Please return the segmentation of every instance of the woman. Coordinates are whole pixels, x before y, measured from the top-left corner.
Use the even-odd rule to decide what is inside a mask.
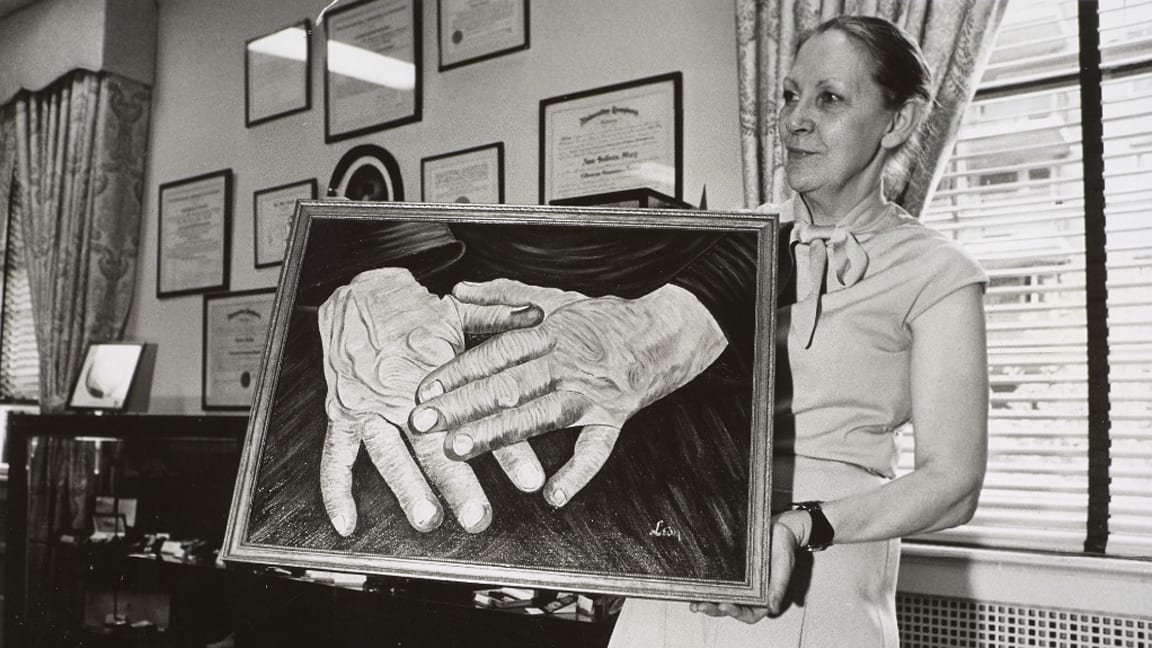
[[[794,221],[788,230],[795,263],[781,276],[772,503],[774,510],[768,606],[629,600],[617,624],[611,646],[897,646],[898,640],[894,608],[900,537],[964,524],[975,510],[986,462],[987,372],[982,296],[986,276],[976,262],[883,197],[883,166],[916,132],[930,103],[930,75],[917,45],[898,28],[881,19],[847,16],[825,22],[803,39],[784,87],[779,125],[787,151],[786,178],[797,196],[783,205],[764,207]],[[598,471],[629,414],[671,392],[702,369],[679,361],[710,359],[688,347],[731,348],[739,336],[713,319],[699,285],[666,285],[636,300],[601,299],[569,294],[554,305],[548,289],[515,284],[512,296],[494,282],[453,292],[453,297],[483,305],[534,304],[527,330],[502,334],[433,371],[421,383],[409,426],[418,434],[445,432],[447,455],[460,460],[553,429],[582,425],[601,435],[575,447],[579,471],[562,470],[542,488],[551,505],[562,506]],[[617,380],[582,381],[563,373],[581,359],[564,334],[581,323],[581,317],[597,318],[593,339],[606,355],[623,349],[652,363]],[[916,431],[915,471],[896,480],[895,430],[910,420]],[[638,393],[606,393],[603,384],[625,384],[635,375],[651,378]],[[601,361],[581,368],[586,375],[610,375],[614,368]],[[676,332],[676,339],[646,339],[642,331]]]
[[[777,209],[796,220],[792,232],[797,302],[780,310],[779,322],[788,339],[779,356],[791,368],[791,394],[778,393],[772,505],[815,501],[774,515],[769,606],[760,608],[721,603],[683,604],[630,600],[618,623],[611,646],[898,646],[894,599],[901,537],[965,523],[975,510],[986,462],[987,376],[982,297],[985,275],[973,260],[883,197],[883,165],[915,132],[929,105],[929,73],[917,45],[896,26],[877,18],[842,16],[825,22],[803,39],[784,86],[779,125],[787,154],[786,177],[797,196]],[[892,431],[911,418],[916,434],[915,471],[893,480],[897,451]]]

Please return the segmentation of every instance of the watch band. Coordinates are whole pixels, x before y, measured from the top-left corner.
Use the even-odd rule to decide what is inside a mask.
[[[792,509],[807,511],[811,519],[811,526],[808,541],[802,548],[810,552],[822,551],[833,543],[835,532],[822,510],[821,502],[817,501],[805,501],[792,503]]]

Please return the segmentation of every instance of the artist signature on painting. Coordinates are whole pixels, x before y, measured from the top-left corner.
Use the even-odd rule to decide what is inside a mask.
[[[649,530],[649,535],[655,537],[670,538],[674,538],[678,541],[682,539],[681,534],[679,530],[666,524],[664,520],[662,519],[657,521],[657,522],[653,528]]]

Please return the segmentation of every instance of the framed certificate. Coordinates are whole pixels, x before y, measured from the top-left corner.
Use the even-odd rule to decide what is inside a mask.
[[[682,199],[682,78],[680,73],[672,73],[541,100],[540,105],[540,203],[547,204],[553,200],[639,188],[649,188],[677,199]]]
[[[311,82],[309,36],[311,29],[309,21],[304,21],[247,41],[245,49],[245,92],[246,126],[250,127],[270,120],[311,109]]]
[[[504,202],[503,171],[503,142],[447,153],[422,159],[421,169],[422,185],[421,202],[448,203],[469,203],[496,204]]]
[[[439,70],[442,71],[515,52],[529,48],[529,0],[438,0],[437,5],[439,49]]]
[[[226,169],[163,184],[159,187],[159,209],[157,283],[157,297],[162,298],[229,288],[230,233],[233,173],[231,169]]]
[[[245,410],[250,408],[260,372],[268,326],[271,319],[275,289],[260,289],[215,295],[204,295],[203,302],[202,406],[206,410]]]
[[[298,200],[308,200],[317,198],[317,182],[314,178],[256,191],[253,195],[254,249],[255,268],[262,268],[282,264],[286,244],[291,225],[291,220]]]
[[[417,0],[361,0],[342,7],[338,7],[326,15],[325,105],[326,109],[325,141],[329,143],[420,120],[422,115],[421,30],[421,14]]]

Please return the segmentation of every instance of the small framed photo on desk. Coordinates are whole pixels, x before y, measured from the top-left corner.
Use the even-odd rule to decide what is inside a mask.
[[[67,403],[70,409],[120,411],[125,409],[145,345],[141,343],[91,343],[88,348]]]

